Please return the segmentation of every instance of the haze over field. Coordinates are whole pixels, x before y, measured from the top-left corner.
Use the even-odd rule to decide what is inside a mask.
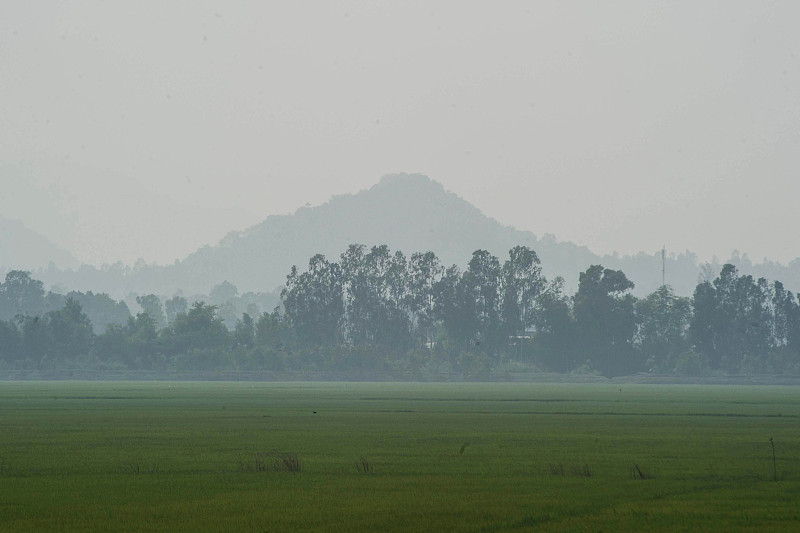
[[[800,3],[796,0],[534,0],[416,0],[40,2],[3,0],[0,15],[0,525],[2,531],[500,531],[800,531],[800,395],[800,174]]]
[[[800,37],[794,28],[800,9],[796,2],[610,3],[505,2],[499,5],[446,2],[278,4],[175,1],[167,4],[110,5],[100,2],[47,6],[24,2],[8,2],[0,26],[0,217],[19,221],[85,263],[146,262],[172,263],[236,230],[258,224],[267,217],[371,187],[381,175],[400,171],[425,173],[502,224],[586,246],[595,253],[654,251],[664,243],[670,251],[692,250],[704,261],[740,250],[754,258],[788,262],[800,255],[800,232],[792,230],[800,184],[797,175],[800,134]]]

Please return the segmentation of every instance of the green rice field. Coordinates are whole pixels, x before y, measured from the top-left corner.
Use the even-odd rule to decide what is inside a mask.
[[[583,384],[132,382],[0,382],[0,531],[703,531],[800,531],[800,390],[791,387]]]

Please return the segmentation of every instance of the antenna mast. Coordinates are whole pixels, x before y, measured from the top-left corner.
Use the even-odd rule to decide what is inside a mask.
[[[662,287],[666,286],[665,279],[665,244],[664,246],[663,244],[661,253],[662,257]]]

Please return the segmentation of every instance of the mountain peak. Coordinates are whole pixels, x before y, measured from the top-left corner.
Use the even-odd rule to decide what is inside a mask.
[[[504,260],[509,250],[516,245],[525,245],[535,250],[541,259],[543,270],[548,277],[563,276],[568,291],[576,289],[579,273],[593,263],[623,270],[636,285],[637,292],[643,295],[661,286],[661,254],[639,254],[634,257],[610,256],[600,257],[584,246],[558,241],[551,235],[538,240],[533,233],[502,225],[438,182],[418,173],[397,173],[383,176],[378,183],[354,193],[336,196],[321,205],[302,207],[293,214],[268,216],[264,221],[242,231],[230,233],[215,246],[206,246],[170,266],[136,270],[131,279],[118,281],[127,291],[154,292],[169,295],[179,288],[189,293],[205,291],[225,279],[236,285],[240,292],[263,291],[280,284],[295,264],[302,270],[311,256],[320,253],[335,261],[350,243],[370,245],[386,244],[394,251],[403,251],[407,256],[415,252],[434,251],[445,266],[456,264],[463,268],[476,249],[485,249]],[[678,294],[692,294],[699,269],[695,256],[687,254],[669,261],[670,283]],[[80,287],[64,278],[49,277],[48,283],[58,282],[76,289],[118,291],[118,286],[98,285],[98,281]],[[787,287],[800,287],[800,277],[787,271],[776,277],[785,282]],[[0,237],[0,260],[4,257],[3,241]],[[0,218],[0,236],[4,238],[2,222]]]
[[[397,173],[383,176],[377,184],[356,193],[335,196],[321,205],[300,207],[294,214],[268,217],[262,222],[246,230],[228,235],[218,246],[198,251],[185,259],[176,269],[182,271],[180,277],[186,284],[209,285],[223,278],[230,279],[240,290],[249,291],[277,285],[295,264],[302,268],[313,255],[319,253],[334,260],[352,243],[371,245],[387,244],[392,250],[407,253],[434,251],[446,266],[456,264],[465,265],[474,250],[481,248],[503,256],[515,244],[536,245],[537,239],[533,234],[505,227],[456,194],[446,190],[442,184],[419,173]]]
[[[397,173],[393,174],[387,174],[382,177],[377,184],[371,189],[392,187],[415,188],[432,188],[441,191],[445,190],[442,184],[434,180],[423,174],[415,173]]]

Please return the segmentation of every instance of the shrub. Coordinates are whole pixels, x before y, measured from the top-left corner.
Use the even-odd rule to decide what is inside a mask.
[[[370,462],[363,456],[355,463],[356,468],[358,472],[364,474],[368,474],[373,473],[373,468]]]
[[[282,452],[273,452],[273,469],[276,471],[301,472],[302,468],[301,461],[296,453]]]

